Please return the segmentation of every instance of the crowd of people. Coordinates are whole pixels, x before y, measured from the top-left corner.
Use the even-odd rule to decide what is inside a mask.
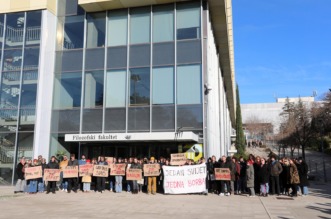
[[[208,159],[202,158],[197,162],[187,158],[185,165],[205,164],[207,172],[206,177],[206,190],[203,194],[207,195],[208,193],[215,194],[222,196],[228,196],[236,194],[247,194],[249,197],[275,195],[284,195],[296,197],[299,190],[303,196],[308,195],[308,166],[302,158],[295,159],[283,158],[277,161],[276,156],[271,156],[268,159],[250,154],[248,159],[222,156],[218,161],[214,155]],[[146,176],[139,180],[126,180],[126,177],[120,175],[104,177],[96,177],[89,175],[80,177],[64,178],[62,171],[58,182],[53,181],[45,182],[43,177],[36,179],[25,180],[25,168],[36,166],[41,166],[44,173],[44,169],[60,169],[61,171],[68,166],[76,166],[88,164],[101,165],[108,165],[107,161],[103,155],[97,158],[87,159],[83,154],[80,160],[76,159],[75,154],[71,154],[69,159],[65,154],[60,160],[53,156],[47,164],[46,159],[41,156],[34,160],[26,159],[22,157],[16,168],[17,180],[15,190],[15,194],[20,192],[31,194],[42,193],[46,191],[46,194],[55,193],[57,190],[69,193],[72,191],[76,193],[80,190],[86,193],[93,191],[101,193],[107,191],[120,193],[124,190],[133,194],[137,194],[141,192],[149,194],[163,193],[163,182],[164,176],[162,170],[163,165],[170,166],[170,160],[162,157],[158,160],[153,157],[139,159],[134,157],[126,158],[113,158],[111,162],[115,164],[126,164],[126,168],[139,169],[143,170],[144,164],[160,164],[160,172],[159,176]],[[230,180],[216,180],[215,175],[215,168],[227,168],[230,173]]]

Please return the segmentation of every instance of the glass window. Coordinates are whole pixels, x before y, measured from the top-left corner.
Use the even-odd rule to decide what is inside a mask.
[[[150,66],[150,44],[141,44],[139,45],[134,45],[130,46],[130,67],[137,67]]]
[[[67,16],[69,17],[65,17],[64,26],[64,31],[63,38],[64,36],[63,43],[63,48],[68,49],[72,49],[83,48],[84,32],[84,16]]]
[[[27,159],[34,159],[33,151],[33,147],[34,133],[32,132],[18,132],[17,152],[17,157],[19,158],[24,156]]]
[[[150,42],[150,9],[149,7],[147,8],[134,8],[130,10],[130,44],[133,44],[146,43]]]
[[[105,44],[105,26],[106,22],[105,20],[106,14],[105,12],[102,12],[98,13],[89,13],[86,15],[87,19],[87,43],[86,47],[88,48],[103,47]]]
[[[152,131],[174,131],[175,127],[175,106],[173,105],[154,105],[152,109]]]
[[[104,58],[105,52],[104,48],[97,48],[95,49],[88,49],[86,50],[85,65],[85,70],[91,70],[100,69],[104,69]]]
[[[138,68],[136,69],[130,69],[130,105],[149,105],[150,103],[150,69],[148,68]]]
[[[108,48],[107,59],[107,67],[108,69],[121,68],[126,68],[127,66],[127,46],[121,46],[117,47],[110,47]]]
[[[59,72],[76,71],[82,70],[83,52],[83,50],[65,50],[67,51],[62,51],[56,52],[56,61],[55,72]]]
[[[2,49],[3,42],[4,26],[4,14],[0,14],[0,48]],[[1,60],[1,52],[0,54],[0,62]]]
[[[82,132],[102,132],[102,122],[103,110],[99,108],[100,109],[84,109],[83,112]]]
[[[38,69],[39,61],[39,47],[26,47],[24,51],[24,60],[23,69],[25,70]]]
[[[75,72],[73,73],[59,74],[55,74],[54,89],[54,91],[53,108],[58,109],[71,108],[80,107],[81,105],[81,94],[82,76],[81,72]]]
[[[41,27],[41,11],[30,11],[32,12],[27,12],[26,32],[26,36],[25,40],[26,42],[26,46],[37,45],[41,44],[40,43]]]
[[[11,49],[9,50],[4,50],[3,67],[3,71],[18,71],[21,69],[22,55],[22,50],[20,49]]]
[[[153,44],[153,66],[164,65],[173,65],[175,60],[174,55],[174,43],[172,42],[169,42],[165,43],[157,43]]]
[[[85,75],[84,99],[84,108],[91,108],[102,107],[103,105],[103,100],[104,76],[103,71],[94,71],[92,72],[86,72]]]
[[[124,107],[126,104],[126,70],[118,70],[116,71],[108,71],[106,77],[106,107]]]
[[[201,63],[201,41],[199,40],[188,40],[184,41],[178,41],[177,44],[177,63],[180,64],[186,64],[197,63]]]
[[[20,93],[20,76],[21,76],[20,72],[4,72],[2,75],[0,97],[1,102],[0,107],[2,109],[17,109],[18,107],[18,101]]]
[[[106,108],[105,113],[105,132],[125,132],[126,126],[126,109],[124,108]]]
[[[172,67],[164,67],[162,68],[154,68],[153,71],[153,84],[152,89],[153,87],[152,94],[152,98],[153,96],[152,103],[155,104],[169,104],[174,103],[174,68]]]
[[[15,154],[14,152],[16,137],[15,133],[0,133],[0,140],[1,138],[0,144],[0,148],[2,148],[1,155],[1,161],[7,165],[1,165],[0,168],[0,178],[4,180],[3,183],[9,185],[11,185],[12,181],[13,167],[15,159]],[[1,129],[3,130],[1,126],[0,124]]]
[[[53,110],[52,113],[52,124],[51,122],[52,129],[51,129],[53,133],[64,132],[64,133],[71,132],[79,132],[80,120],[80,109],[72,109],[68,110]]]
[[[177,40],[187,39],[200,38],[200,2],[191,2],[193,3],[178,4],[177,7]]]
[[[173,41],[174,37],[174,6],[172,3],[171,5],[159,6],[157,6],[153,7],[153,42]]]
[[[177,103],[180,104],[200,104],[201,102],[202,95],[201,82],[201,74],[200,65],[188,65],[186,66],[178,66],[177,69]]]
[[[108,26],[107,45],[110,46],[115,46],[126,45],[127,43],[127,35],[128,15],[128,11],[126,10],[119,10],[117,11],[110,11],[108,15]]]
[[[128,116],[128,131],[130,132],[145,131],[149,131],[150,129],[150,108],[148,107],[144,107],[138,106],[140,107],[129,107]]]
[[[36,104],[37,86],[38,72],[36,71],[24,71],[23,74],[23,81],[22,86],[21,101],[20,108],[35,108]]]
[[[183,131],[188,130],[201,130],[203,126],[202,104],[198,104],[196,105],[177,105],[177,127],[181,127],[182,132]]]
[[[7,14],[6,25],[6,27],[5,48],[9,49],[10,48],[21,48],[23,44],[23,38],[25,21],[25,17],[24,13],[9,13],[11,14]]]

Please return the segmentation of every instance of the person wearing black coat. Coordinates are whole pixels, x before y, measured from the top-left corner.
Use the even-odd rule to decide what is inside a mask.
[[[20,192],[23,193],[26,186],[25,176],[24,169],[25,161],[25,157],[22,157],[20,161],[17,165],[16,170],[16,174],[18,178],[17,181],[14,192],[15,194]]]
[[[56,160],[56,157],[54,156],[52,156],[51,159],[45,168],[48,169],[59,169],[59,165]],[[57,181],[48,181],[47,187],[47,191],[46,194],[49,194],[50,192],[50,191],[54,194],[55,194],[56,182]]]
[[[300,187],[302,195],[306,196],[307,194],[308,196],[308,188],[309,184],[308,177],[308,166],[306,162],[300,157],[298,160],[297,167],[299,175],[300,181]]]
[[[269,183],[270,171],[269,167],[266,163],[266,160],[263,158],[261,158],[261,163],[259,167],[259,171],[257,177],[260,184],[260,191],[261,196],[265,196],[269,195],[266,193],[268,192],[267,189]]]

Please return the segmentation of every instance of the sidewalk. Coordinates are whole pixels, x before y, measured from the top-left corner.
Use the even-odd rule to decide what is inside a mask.
[[[275,196],[250,198],[242,195],[233,195],[229,197],[222,197],[211,194],[207,196],[201,195],[165,195],[161,194],[153,195],[149,195],[142,193],[135,195],[125,192],[118,194],[107,191],[101,194],[93,192],[88,193],[65,193],[60,191],[55,194],[49,194],[41,193],[33,195],[25,194],[13,194],[13,187],[0,187],[0,218],[18,218],[36,216],[43,218],[109,218],[133,218],[138,219],[161,218],[174,219],[175,217],[195,219],[196,218],[202,219],[219,218],[239,218],[243,219],[254,218],[305,218],[309,219],[316,218],[331,218],[331,184],[320,184],[312,182],[310,189],[310,195],[303,197],[292,198],[284,196],[277,197]]]

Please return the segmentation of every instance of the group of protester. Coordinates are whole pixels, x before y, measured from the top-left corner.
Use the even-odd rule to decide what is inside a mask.
[[[206,177],[206,192],[203,194],[213,193],[222,196],[228,196],[234,194],[249,194],[249,197],[253,197],[257,194],[262,196],[275,195],[282,195],[297,196],[300,189],[303,196],[308,195],[308,166],[302,158],[295,159],[285,158],[278,160],[273,155],[268,159],[257,156],[255,157],[251,154],[248,159],[222,156],[218,161],[214,155],[207,160],[201,158],[197,163],[188,158],[185,165],[205,164],[207,172]],[[23,192],[31,194],[43,193],[47,184],[46,194],[55,193],[57,189],[69,193],[72,191],[76,193],[79,189],[84,192],[88,192],[92,190],[101,193],[107,190],[118,193],[124,190],[133,194],[144,192],[148,194],[156,194],[156,192],[163,192],[163,182],[164,176],[162,170],[163,165],[170,166],[170,159],[162,158],[156,161],[155,157],[139,159],[132,157],[123,159],[121,158],[113,158],[112,163],[117,164],[125,163],[127,168],[143,170],[144,164],[160,164],[160,172],[159,176],[152,176],[144,177],[140,180],[126,180],[125,176],[120,175],[104,177],[95,177],[91,175],[80,177],[64,178],[61,171],[60,182],[51,181],[45,182],[43,177],[36,179],[25,180],[25,168],[36,166],[41,166],[44,173],[44,169],[59,169],[63,171],[67,166],[76,166],[88,164],[101,165],[109,165],[103,155],[97,158],[87,159],[83,154],[80,160],[75,159],[75,154],[71,154],[69,159],[65,154],[60,161],[53,155],[47,164],[46,159],[39,155],[37,159],[29,160],[22,157],[16,168],[16,172],[18,179],[14,193]],[[230,180],[216,180],[215,175],[215,168],[225,168],[229,170],[230,174]]]

